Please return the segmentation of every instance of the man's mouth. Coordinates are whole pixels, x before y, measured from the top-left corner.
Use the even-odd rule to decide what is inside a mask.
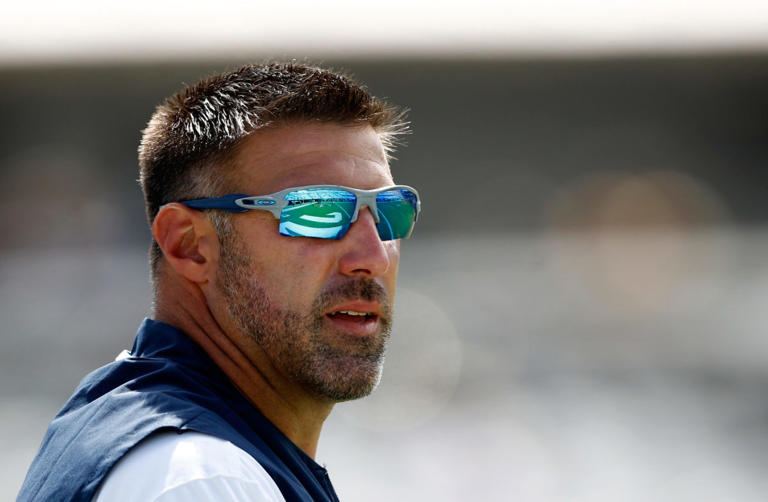
[[[365,322],[372,319],[376,319],[378,317],[375,313],[349,310],[340,310],[342,311],[337,311],[327,314],[329,318],[335,319],[358,322]]]
[[[347,305],[339,305],[326,313],[326,318],[338,329],[346,333],[363,336],[371,335],[377,332],[380,322],[379,305],[372,302],[356,301],[351,302]]]

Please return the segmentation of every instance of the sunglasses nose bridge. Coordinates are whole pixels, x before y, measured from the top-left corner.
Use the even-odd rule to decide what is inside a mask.
[[[360,211],[365,208],[368,208],[374,220],[378,225],[379,221],[379,216],[375,208],[371,208],[368,204],[359,204],[355,209],[355,210],[349,223],[353,223],[357,221]]]
[[[364,200],[359,199],[356,207],[354,216],[352,222],[356,221],[358,217],[360,209],[367,207],[377,225],[379,222],[379,217],[376,205],[375,197],[370,199]]]
[[[358,210],[363,207],[368,207],[369,210],[375,222],[375,223],[379,224],[380,220],[377,207],[377,202],[376,198],[378,194],[366,194],[363,196],[358,196]]]

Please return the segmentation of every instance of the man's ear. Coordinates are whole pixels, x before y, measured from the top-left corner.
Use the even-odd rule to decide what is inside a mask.
[[[152,233],[170,267],[179,275],[195,283],[204,283],[213,277],[219,253],[219,243],[215,228],[203,212],[191,209],[179,203],[170,203],[161,207],[152,224]]]

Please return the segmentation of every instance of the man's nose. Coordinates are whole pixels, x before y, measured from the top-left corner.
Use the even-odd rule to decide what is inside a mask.
[[[390,258],[387,246],[380,239],[372,213],[368,207],[361,207],[357,219],[351,226],[342,240],[345,249],[339,261],[340,272],[345,275],[360,275],[375,277],[383,275],[388,269],[390,265]]]

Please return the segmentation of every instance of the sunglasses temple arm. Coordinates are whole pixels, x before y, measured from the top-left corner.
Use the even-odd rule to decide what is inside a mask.
[[[193,209],[203,210],[204,209],[217,209],[235,213],[240,213],[250,210],[236,204],[236,200],[248,196],[241,194],[236,194],[228,196],[216,198],[199,199],[187,201],[182,201],[181,203]]]

